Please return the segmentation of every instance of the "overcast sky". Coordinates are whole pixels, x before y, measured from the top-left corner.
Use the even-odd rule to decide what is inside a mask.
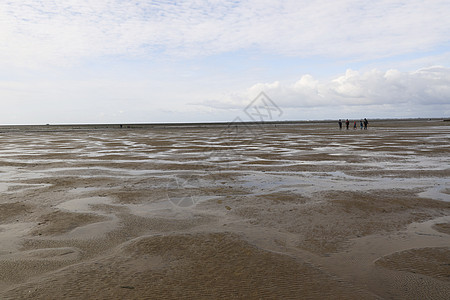
[[[202,1],[128,0],[0,0],[0,124],[113,123],[193,122],[249,120],[244,109],[263,91],[281,111],[272,117],[278,120],[304,120],[315,119],[409,117],[450,117],[450,0],[395,0],[363,1],[345,0],[323,1],[286,0],[282,1],[256,0],[239,1],[219,0]]]

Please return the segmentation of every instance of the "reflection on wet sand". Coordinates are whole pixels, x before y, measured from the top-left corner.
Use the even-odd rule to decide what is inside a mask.
[[[428,121],[383,123],[374,121],[368,131],[339,131],[332,123],[256,125],[237,134],[225,126],[180,127],[144,126],[133,128],[55,126],[0,129],[0,299],[52,299],[71,298],[128,299],[153,298],[317,298],[423,298],[446,299],[450,292],[450,237],[447,232],[450,221],[450,151],[448,147],[450,128],[446,122]]]

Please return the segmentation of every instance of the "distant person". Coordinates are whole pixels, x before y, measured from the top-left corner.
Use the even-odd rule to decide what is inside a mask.
[[[363,121],[364,125],[364,129],[367,130],[368,126],[368,122],[369,123],[367,119],[365,117],[364,119],[364,123]]]
[[[341,119],[339,119],[338,123],[339,125],[339,129],[342,130],[342,124],[343,126]]]
[[[349,129],[349,125],[350,123],[348,119],[347,119],[345,123],[346,125],[346,129],[348,130]]]
[[[362,130],[364,126],[363,124],[363,120],[361,118],[360,123],[360,129]]]
[[[355,131],[357,128],[357,123],[358,122],[354,121],[354,127],[353,127]]]

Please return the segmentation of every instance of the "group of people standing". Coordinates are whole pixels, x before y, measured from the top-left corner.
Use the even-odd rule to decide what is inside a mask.
[[[369,121],[365,118],[359,121],[361,131],[362,129],[367,130]],[[342,120],[340,118],[338,122],[339,126],[339,129],[342,130],[343,124]],[[350,122],[347,118],[345,122],[346,128],[348,131],[350,124]],[[356,129],[357,129],[357,121],[354,121],[353,128]]]

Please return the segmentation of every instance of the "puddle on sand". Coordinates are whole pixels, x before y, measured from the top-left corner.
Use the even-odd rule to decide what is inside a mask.
[[[7,191],[8,187],[8,184],[6,183],[0,183],[0,192],[4,192]]]
[[[89,224],[82,226],[76,228],[64,235],[64,238],[73,239],[89,239],[103,236],[109,232],[117,228],[120,220],[115,214],[110,214],[95,210],[92,206],[104,204],[105,205],[118,206],[122,207],[123,205],[112,204],[112,200],[108,197],[91,197],[89,198],[85,198],[70,200],[59,204],[55,208],[75,213],[84,213],[100,215],[107,217],[109,220]]]
[[[26,236],[35,224],[33,223],[14,223],[10,224],[6,224],[0,225],[0,255],[4,254],[8,254],[14,252],[16,252],[23,237]]]
[[[438,183],[431,187],[427,188],[427,190],[418,194],[418,196],[419,196],[423,198],[430,198],[436,200],[444,201],[446,202],[450,202],[450,194],[446,193],[446,190],[449,185],[450,187],[450,184],[449,180],[443,179],[445,180],[439,180],[437,181],[442,181],[442,183]]]
[[[130,209],[130,213],[137,216],[146,217],[163,215],[167,215],[164,213],[170,212],[173,206],[170,204],[169,200],[163,200],[158,202],[152,203],[148,203],[138,204],[128,205],[126,206]]]
[[[112,205],[112,201],[110,198],[106,197],[91,197],[89,198],[76,199],[60,203],[55,207],[59,209],[77,213],[92,213],[104,215],[105,214],[94,211],[91,207],[93,205],[104,204],[108,205]]]
[[[434,219],[419,223],[416,222],[409,224],[407,229],[409,232],[413,232],[418,235],[433,236],[439,236],[443,237],[446,236],[446,235],[437,231],[433,228],[434,225],[442,223],[450,223],[450,216],[445,216],[443,217],[439,217]],[[449,240],[448,246],[450,247],[450,242]]]

